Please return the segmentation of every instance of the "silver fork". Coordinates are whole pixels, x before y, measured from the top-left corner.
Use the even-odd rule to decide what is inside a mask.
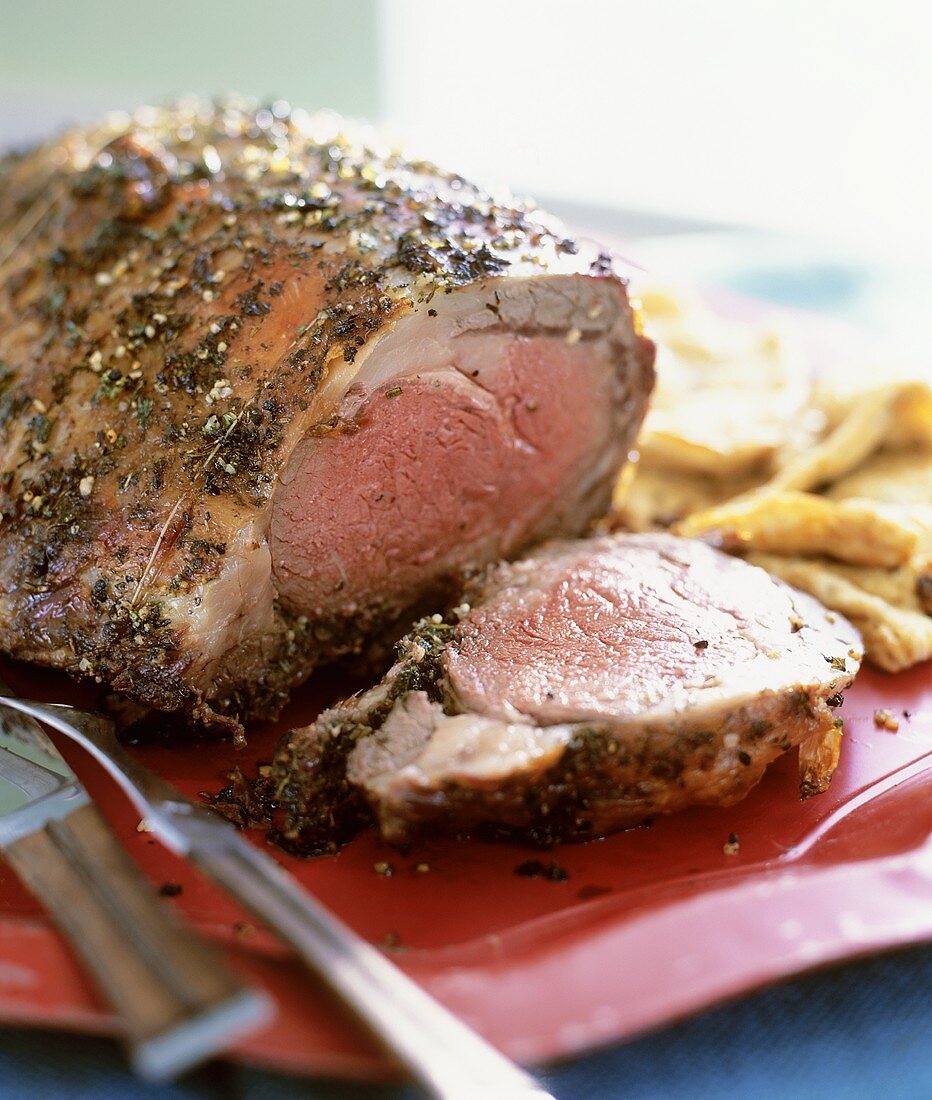
[[[549,1095],[535,1079],[501,1054],[408,978],[381,953],[310,896],[275,861],[244,840],[231,824],[206,806],[188,801],[173,787],[144,768],[123,749],[108,718],[59,704],[48,705],[10,697],[0,697],[0,705],[32,717],[76,742],[92,754],[124,790],[152,831],[174,853],[189,859],[266,924],[338,995],[383,1045],[433,1095],[444,1100],[529,1100],[546,1100]]]

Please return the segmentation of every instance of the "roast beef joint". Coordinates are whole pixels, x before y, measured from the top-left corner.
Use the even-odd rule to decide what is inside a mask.
[[[375,148],[329,119],[197,101],[116,119],[0,162],[0,362],[2,366],[0,521],[0,647],[16,657],[90,677],[153,708],[234,724],[274,713],[316,665],[399,634],[405,619],[452,596],[467,571],[518,554],[546,537],[581,535],[608,506],[613,480],[632,446],[653,382],[653,345],[639,334],[624,285],[609,256],[569,240],[557,224],[531,206],[500,202],[456,175]]]

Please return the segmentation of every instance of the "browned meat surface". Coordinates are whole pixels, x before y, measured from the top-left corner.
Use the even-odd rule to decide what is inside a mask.
[[[695,804],[732,804],[752,789],[774,758],[800,745],[802,792],[824,789],[838,756],[840,692],[851,683],[860,659],[860,638],[850,623],[760,570],[700,543],[659,534],[615,536],[549,544],[520,562],[495,566],[450,619],[423,619],[400,645],[398,662],[379,685],[323,714],[314,725],[288,734],[279,748],[275,769],[286,810],[285,837],[298,847],[319,848],[328,827],[345,835],[368,803],[386,839],[404,843],[426,828],[454,833],[505,832],[549,839],[596,836]]]
[[[412,611],[444,602],[465,570],[516,554],[548,535],[581,533],[601,512],[643,416],[653,379],[653,347],[637,333],[622,281],[608,257],[573,243],[540,211],[497,202],[458,176],[374,148],[298,111],[286,117],[233,102],[146,109],[0,162],[0,647],[10,654],[94,678],[159,709],[185,711],[197,717],[267,715],[319,661],[350,653]]]

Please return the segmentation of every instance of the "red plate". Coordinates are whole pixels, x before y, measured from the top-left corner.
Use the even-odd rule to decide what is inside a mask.
[[[865,670],[843,705],[847,732],[842,761],[828,794],[800,803],[794,755],[777,762],[757,789],[736,808],[693,810],[608,839],[549,851],[483,843],[432,842],[402,856],[365,834],[336,857],[306,863],[272,851],[305,885],[369,940],[385,944],[400,966],[509,1055],[532,1063],[586,1051],[814,966],[932,937],[932,668],[928,663],[896,678]],[[225,944],[235,965],[268,987],[280,1006],[275,1025],[239,1045],[229,1057],[297,1072],[364,1078],[391,1072],[380,1053],[262,929],[143,832],[124,798],[91,761],[70,755],[129,848],[156,883],[179,882],[184,890],[174,903],[196,927]],[[112,1024],[53,928],[10,872],[0,866],[0,1018],[11,1022],[108,1033]],[[190,795],[220,788],[230,767],[270,756],[275,729],[254,732],[244,754],[223,743],[190,751],[147,748],[138,757]],[[48,698],[75,697],[76,688],[46,673],[12,666],[2,672],[24,694]],[[310,715],[339,686],[321,679],[302,692],[278,728]],[[529,859],[556,860],[569,874],[565,881],[520,877],[514,868]],[[882,707],[901,719],[898,732],[875,728],[873,714]],[[722,852],[731,832],[741,839],[737,856]],[[391,878],[375,873],[374,864],[389,862]]]
[[[432,841],[403,856],[366,833],[333,858],[304,862],[270,849],[297,878],[361,934],[384,946],[401,967],[506,1053],[531,1064],[591,1050],[813,967],[884,949],[932,940],[932,662],[895,677],[864,669],[843,705],[846,733],[841,763],[828,794],[799,802],[795,752],[777,762],[746,800],[733,808],[689,811],[616,836],[547,852],[510,845]],[[229,1058],[289,1071],[361,1079],[392,1073],[382,1053],[266,932],[198,875],[136,828],[139,819],[93,760],[62,746],[130,850],[154,882],[182,884],[183,892],[173,902],[198,929],[224,944],[234,965],[269,989],[278,1003],[278,1018],[267,1030],[237,1045]],[[112,1022],[53,928],[9,870],[0,863],[0,1021],[109,1033]],[[277,726],[251,732],[245,753],[223,743],[185,750],[138,749],[138,758],[191,796],[221,788],[235,765],[252,775],[256,760],[270,759],[277,732],[310,719],[339,693],[340,684],[323,675],[300,692]],[[93,703],[63,677],[5,663],[1,674],[25,697]],[[527,860],[555,861],[569,873],[565,882],[517,876],[514,869]],[[725,296],[715,304],[726,315],[757,316],[760,306]],[[897,732],[876,728],[873,715],[887,709],[901,721]],[[734,832],[741,840],[738,855],[726,855],[722,847]],[[377,874],[373,866],[389,862],[392,877]],[[815,340],[825,326],[806,325]]]

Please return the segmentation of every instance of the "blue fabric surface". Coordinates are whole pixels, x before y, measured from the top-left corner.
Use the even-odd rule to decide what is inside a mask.
[[[903,1100],[928,1100],[932,1095],[932,946],[851,964],[779,986],[646,1037],[554,1069],[541,1075],[558,1100],[698,1100],[723,1097],[809,1098],[856,1100],[888,1096]],[[415,1090],[313,1082],[227,1065],[209,1066],[172,1086],[143,1086],[124,1069],[117,1046],[109,1041],[26,1031],[0,1032],[0,1095],[5,1100],[31,1100],[62,1097],[74,1100],[248,1100],[415,1100]]]

